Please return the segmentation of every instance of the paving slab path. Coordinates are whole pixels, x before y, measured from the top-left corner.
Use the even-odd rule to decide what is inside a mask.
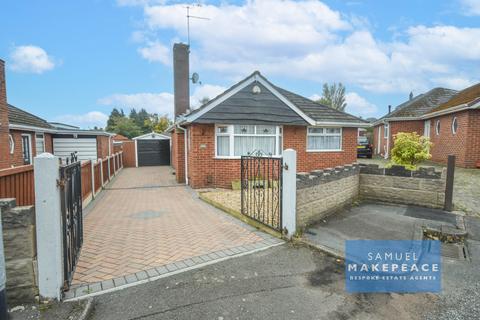
[[[282,242],[235,219],[199,200],[196,193],[187,186],[177,184],[169,167],[125,168],[84,213],[84,242],[73,279],[72,288],[66,295],[67,299],[85,295],[153,278],[230,256],[265,248]]]

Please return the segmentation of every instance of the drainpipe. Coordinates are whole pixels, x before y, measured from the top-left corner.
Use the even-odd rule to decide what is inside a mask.
[[[184,149],[185,167],[185,177],[186,185],[188,185],[188,164],[187,149],[188,145],[187,144],[187,129],[184,128],[177,124],[176,127],[184,132]]]
[[[389,122],[385,122],[388,124],[388,129],[387,142],[386,146],[385,159],[388,159],[389,157],[389,153],[390,149],[389,151],[390,143],[390,133],[391,131],[390,124]]]

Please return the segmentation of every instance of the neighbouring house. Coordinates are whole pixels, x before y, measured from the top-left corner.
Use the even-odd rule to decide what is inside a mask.
[[[428,134],[434,146],[431,148],[432,160],[441,163],[446,163],[448,155],[455,155],[457,165],[467,168],[480,168],[480,83],[461,91],[449,100],[431,111],[424,116],[426,129],[428,127]]]
[[[390,152],[393,147],[393,143],[394,135],[400,132],[416,132],[421,135],[429,136],[429,124],[421,118],[426,114],[453,97],[458,91],[444,88],[436,88],[412,98],[396,107],[392,112],[389,105],[389,113],[373,123],[373,136],[374,154],[389,158]],[[427,126],[427,130],[423,129]]]
[[[231,187],[231,181],[240,179],[240,156],[259,150],[267,155],[281,156],[283,150],[291,148],[297,150],[297,171],[302,172],[348,164],[356,162],[358,128],[370,126],[366,121],[351,115],[320,104],[274,85],[257,71],[194,111],[189,111],[189,67],[188,62],[189,46],[182,44],[174,44],[174,88],[175,122],[168,131],[172,133],[172,165],[176,171],[177,182],[186,182],[194,188],[213,187]]]
[[[53,123],[49,123],[43,119],[7,103],[5,72],[5,65],[4,61],[0,60],[0,169],[32,164],[35,156],[41,153],[46,152],[52,153],[63,159],[69,157],[72,152],[77,152],[79,160],[84,160],[102,158],[112,154],[113,146],[111,138],[111,134],[101,131],[82,130],[77,127],[63,124]]]
[[[480,83],[458,92],[451,89],[437,88],[408,101],[396,108],[396,110],[388,114],[374,123],[374,144],[376,153],[387,158],[393,145],[393,136],[399,132],[416,132],[421,135],[429,137],[433,145],[430,150],[432,156],[431,160],[440,163],[446,163],[448,155],[456,155],[456,165],[467,168],[480,167]]]
[[[114,134],[112,137],[113,147],[114,153],[118,152],[123,150],[123,143],[131,141],[129,138],[124,136],[120,134]]]

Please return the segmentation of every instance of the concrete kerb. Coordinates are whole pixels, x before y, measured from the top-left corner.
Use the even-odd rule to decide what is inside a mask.
[[[109,289],[103,290],[97,292],[89,293],[89,288],[92,284],[78,287],[73,290],[76,292],[86,291],[86,294],[63,299],[66,302],[72,302],[94,297],[100,295],[117,291],[154,281],[181,273],[197,269],[227,260],[247,255],[266,250],[270,248],[284,244],[285,242],[275,239],[275,241],[269,240],[263,240],[271,243],[263,247],[248,251],[240,251],[239,253],[230,255],[227,254],[223,257],[207,261],[203,261],[191,266],[185,263],[185,268],[178,268],[172,271],[168,271],[165,267],[166,272],[155,276],[149,276],[145,279],[136,281],[129,283],[125,280],[123,283]],[[136,276],[136,274],[132,274],[121,278],[125,278],[131,276]],[[157,271],[162,267],[157,267],[156,269]]]

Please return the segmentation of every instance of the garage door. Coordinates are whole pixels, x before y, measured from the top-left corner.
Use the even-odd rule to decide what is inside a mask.
[[[63,159],[70,158],[71,152],[77,152],[78,160],[84,160],[97,159],[97,143],[96,138],[53,138],[53,150],[55,155]]]
[[[138,166],[149,166],[166,165],[170,165],[170,140],[137,140]]]

